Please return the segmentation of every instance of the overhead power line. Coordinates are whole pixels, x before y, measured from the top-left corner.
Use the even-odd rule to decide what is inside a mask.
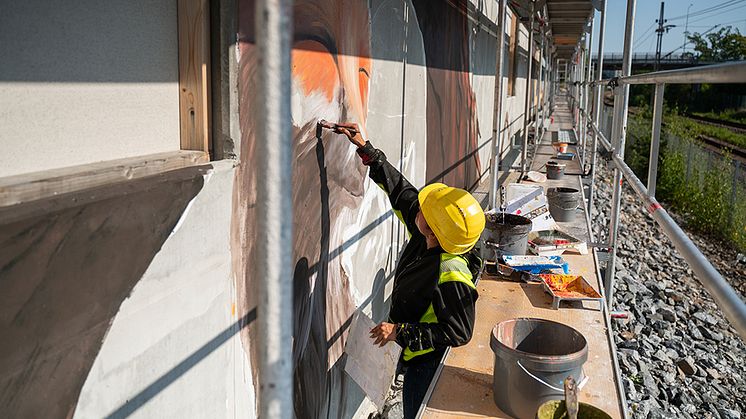
[[[746,0],[729,0],[722,3],[717,4],[707,8],[689,13],[688,17],[691,18],[705,15],[711,13],[719,11],[725,8],[739,4],[745,3]],[[678,20],[685,19],[687,16],[686,14],[671,18],[668,20]]]
[[[699,18],[690,22],[690,23],[694,23],[699,22],[713,18],[713,17],[729,13],[731,13],[744,7],[746,7],[746,2],[745,4],[741,4],[734,7],[730,9],[724,10],[714,14],[702,17]]]
[[[682,44],[682,45],[664,55],[663,58],[667,57],[671,55],[678,50],[683,48],[686,44]],[[710,32],[720,26],[722,26],[720,24],[716,24],[706,31],[700,34],[703,35],[704,35]]]
[[[634,42],[633,47],[641,45],[645,42],[644,41],[643,39],[647,39],[646,36],[650,36],[655,32],[651,32],[655,26],[657,24],[654,22],[637,38],[638,39]]]

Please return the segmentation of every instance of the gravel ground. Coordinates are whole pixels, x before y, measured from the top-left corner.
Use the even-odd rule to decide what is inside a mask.
[[[741,419],[746,411],[746,347],[670,242],[657,227],[632,190],[625,183],[619,233],[616,291],[614,297],[614,310],[628,312],[628,320],[614,321],[615,339],[630,417],[635,418]],[[690,233],[690,237],[720,272],[742,296],[746,294],[746,258],[729,245],[714,238]],[[608,210],[611,194],[611,171],[600,166],[597,173],[597,202],[606,203],[593,214],[594,231],[599,242],[606,236],[608,227]],[[401,376],[394,384],[384,411],[370,417],[376,419],[398,419],[402,417],[401,402]]]
[[[615,336],[630,416],[636,418],[741,418],[746,408],[746,368],[746,347],[668,239],[663,235],[631,189],[625,183],[620,225],[614,310],[630,312],[628,321],[614,321]],[[717,239],[689,233],[690,237],[719,271],[743,297],[746,291],[746,260],[731,246]],[[610,203],[611,191],[611,172],[602,166],[598,174],[598,202]],[[608,226],[608,203],[599,211],[594,211],[594,231],[598,237],[605,237]]]

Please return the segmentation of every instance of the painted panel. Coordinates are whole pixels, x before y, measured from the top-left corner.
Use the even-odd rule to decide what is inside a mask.
[[[83,203],[71,201],[64,209],[43,210],[0,222],[0,325],[4,339],[0,345],[0,416],[158,416],[254,417],[254,386],[262,372],[252,366],[258,337],[252,325],[256,314],[253,289],[262,272],[255,272],[255,217],[257,166],[255,128],[260,121],[253,108],[257,63],[253,35],[253,1],[239,1],[241,162],[237,168],[224,168],[203,186],[204,173],[197,169],[181,179],[156,177],[95,191],[112,196]],[[360,309],[377,321],[385,320],[397,257],[406,242],[406,233],[391,212],[387,198],[368,178],[352,146],[338,135],[315,132],[317,119],[353,121],[418,188],[434,180],[471,188],[488,169],[494,87],[494,37],[466,15],[475,9],[494,15],[495,9],[475,0],[443,1],[407,0],[299,0],[294,3],[294,45],[292,66],[293,180],[293,242],[289,244],[294,260],[294,357],[295,414],[300,418],[367,416],[373,408],[357,385],[343,373],[344,351],[352,313]],[[511,135],[519,130],[525,82],[523,77],[505,107]],[[518,65],[519,77],[525,75],[525,66]],[[195,396],[186,404],[180,398]],[[203,380],[212,384],[206,392]],[[525,35],[518,43],[525,48]]]
[[[83,386],[75,414],[77,418],[112,417],[207,418],[254,417],[254,395],[250,367],[241,347],[239,331],[253,320],[253,313],[238,313],[235,304],[235,283],[232,279],[229,247],[232,193],[234,169],[230,162],[221,162],[204,175],[204,187],[184,210],[173,230],[114,318]]]
[[[293,187],[293,222],[294,298],[294,410],[298,418],[367,416],[363,393],[342,371],[343,353],[352,314],[359,308],[378,321],[385,319],[396,260],[406,240],[404,230],[391,213],[388,200],[370,180],[353,147],[342,137],[326,131],[317,136],[316,122],[321,119],[358,122],[364,134],[418,187],[435,180],[470,189],[486,171],[490,153],[489,145],[494,99],[495,37],[486,31],[475,35],[468,17],[469,0],[449,1],[399,0],[303,0],[294,2],[294,29],[292,61]],[[254,33],[254,1],[239,1],[241,162],[235,184],[233,253],[241,311],[254,309],[254,288],[262,273],[253,271],[257,245],[254,241],[257,167],[256,127],[260,122],[254,110],[257,61]],[[262,339],[251,326],[241,335],[257,381],[262,372],[256,369],[256,349],[251,343]]]

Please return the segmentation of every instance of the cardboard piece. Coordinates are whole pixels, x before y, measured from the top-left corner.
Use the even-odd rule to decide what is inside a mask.
[[[532,227],[531,231],[536,231],[552,229],[556,227],[556,223],[549,212],[548,202],[542,186],[536,185],[512,183],[506,186],[506,197],[507,203],[505,211],[508,213],[520,215],[528,218],[532,220]]]
[[[359,310],[354,314],[345,350],[347,357],[345,365],[345,371],[360,387],[376,406],[380,412],[383,408],[386,398],[395,374],[398,361],[402,348],[394,342],[389,342],[383,347],[374,344],[369,332],[376,324],[366,315]]]

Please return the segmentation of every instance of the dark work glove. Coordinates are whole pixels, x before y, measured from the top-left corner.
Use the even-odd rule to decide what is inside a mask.
[[[372,144],[368,141],[366,141],[365,146],[357,148],[357,154],[361,157],[363,165],[369,166],[374,163],[383,163],[386,159],[385,154],[381,151],[372,146]]]

